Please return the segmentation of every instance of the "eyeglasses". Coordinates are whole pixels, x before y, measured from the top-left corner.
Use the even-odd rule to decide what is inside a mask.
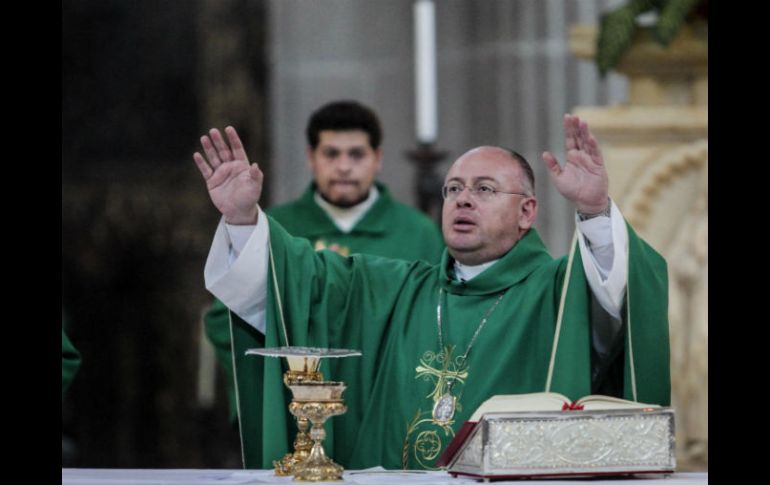
[[[528,194],[517,192],[507,192],[495,189],[495,188],[488,184],[480,184],[476,186],[470,187],[460,183],[450,183],[442,187],[442,194],[443,198],[450,201],[454,200],[467,188],[476,199],[482,201],[487,201],[492,199],[498,193],[513,195],[519,195],[525,197],[529,197]]]

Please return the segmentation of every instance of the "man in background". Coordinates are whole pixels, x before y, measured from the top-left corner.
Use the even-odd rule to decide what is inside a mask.
[[[435,223],[421,212],[394,199],[385,185],[375,180],[382,167],[382,130],[378,117],[371,109],[357,102],[344,100],[331,102],[317,109],[310,117],[306,130],[307,143],[306,156],[314,179],[299,198],[268,210],[268,214],[278,221],[293,236],[307,238],[317,251],[329,249],[346,257],[357,252],[411,261],[423,260],[432,264],[439,262],[444,245],[441,233]],[[217,299],[205,317],[206,335],[215,347],[218,359],[225,369],[229,399],[231,419],[234,423],[237,415],[234,398],[229,309]]]

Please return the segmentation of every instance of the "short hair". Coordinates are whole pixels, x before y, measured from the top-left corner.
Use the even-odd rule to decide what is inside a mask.
[[[525,158],[525,157],[514,150],[507,148],[502,149],[510,154],[513,159],[517,161],[524,174],[525,179],[524,182],[525,186],[523,190],[531,195],[535,195],[535,179],[534,172],[531,166]]]
[[[382,132],[379,119],[371,109],[355,101],[347,100],[342,100],[329,103],[316,110],[310,117],[306,130],[308,144],[314,149],[318,146],[320,132],[324,130],[340,131],[361,130],[368,134],[370,146],[376,150],[380,145],[382,138]]]

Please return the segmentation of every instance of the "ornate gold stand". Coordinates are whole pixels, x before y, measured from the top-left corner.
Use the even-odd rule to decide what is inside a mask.
[[[280,460],[274,460],[273,463],[275,471],[275,475],[280,476],[288,476],[292,475],[297,464],[303,461],[309,456],[313,443],[307,432],[308,426],[308,419],[298,418],[297,420],[298,432],[293,443],[294,449],[294,453],[288,453]]]
[[[313,444],[310,454],[306,459],[294,465],[294,481],[308,482],[329,481],[338,481],[342,479],[344,468],[325,455],[322,443],[325,437],[324,423],[330,417],[345,413],[347,408],[341,397],[346,385],[341,382],[325,382],[307,382],[289,386],[294,395],[294,399],[289,406],[289,411],[299,419],[310,420],[313,424],[310,434]]]
[[[281,460],[273,460],[275,475],[280,476],[289,476],[293,474],[296,466],[307,458],[310,454],[313,442],[307,432],[309,421],[305,418],[297,417],[298,432],[293,443],[294,447],[294,451],[286,454]],[[309,363],[305,357],[302,370],[287,370],[284,374],[284,382],[287,387],[305,382],[318,382],[323,381],[323,374],[317,370],[319,363],[318,359],[311,359]]]

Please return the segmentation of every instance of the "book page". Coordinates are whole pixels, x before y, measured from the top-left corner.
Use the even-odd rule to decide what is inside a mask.
[[[535,393],[508,395],[496,395],[485,401],[479,406],[470,419],[470,421],[478,421],[483,414],[493,412],[543,411],[559,411],[565,403],[569,405],[570,401],[566,396],[558,393],[544,392],[540,393]]]
[[[576,404],[584,406],[583,410],[625,409],[644,408],[659,408],[659,405],[642,403],[603,395],[590,395],[577,400]]]
[[[477,423],[485,413],[500,412],[552,411],[561,411],[564,404],[571,404],[571,400],[559,393],[543,392],[541,393],[534,393],[510,395],[496,395],[485,401],[478,407],[469,420]],[[641,403],[609,396],[599,395],[590,395],[577,400],[575,404],[584,406],[583,410],[633,409],[648,408],[659,408],[660,406],[652,404]]]

